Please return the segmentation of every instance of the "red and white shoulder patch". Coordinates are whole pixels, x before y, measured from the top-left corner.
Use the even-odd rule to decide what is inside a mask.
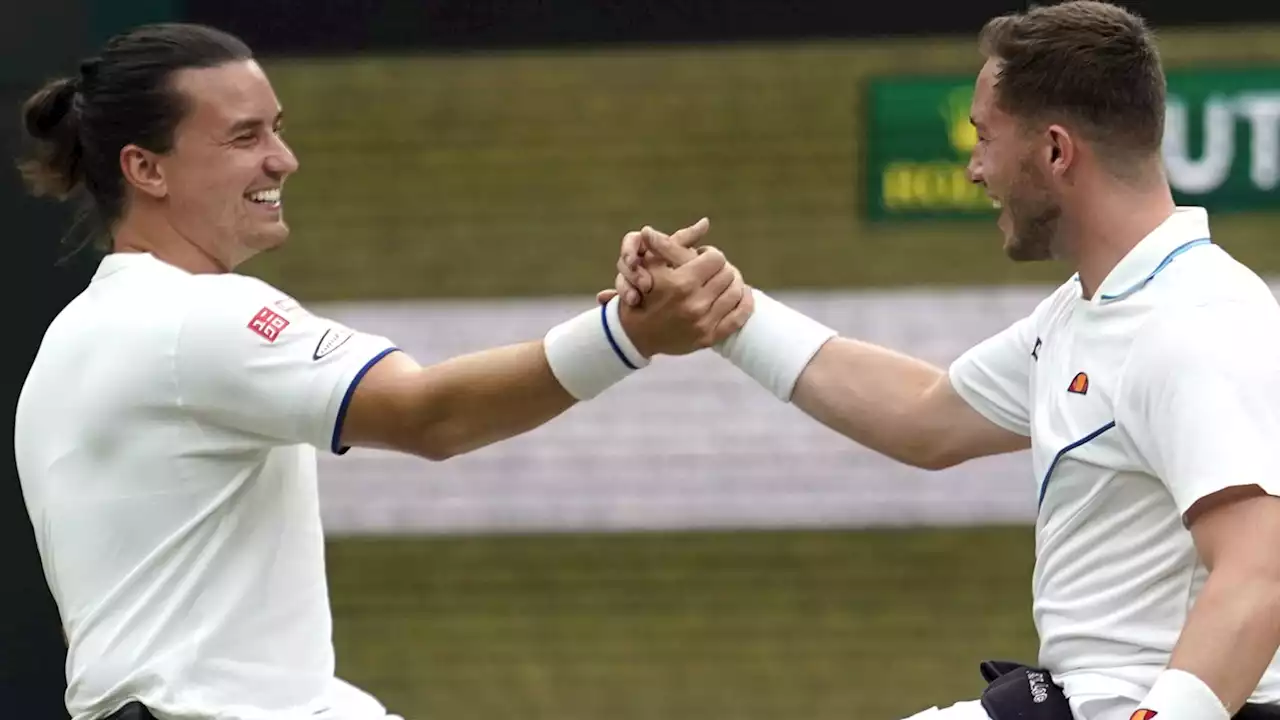
[[[249,329],[270,342],[274,342],[289,325],[290,321],[282,315],[268,307],[264,307],[256,313],[247,325]]]

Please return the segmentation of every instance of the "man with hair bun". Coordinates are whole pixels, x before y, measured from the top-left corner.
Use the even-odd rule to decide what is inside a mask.
[[[282,188],[300,164],[283,139],[283,113],[266,75],[241,40],[196,24],[145,26],[114,38],[74,76],[54,81],[31,96],[23,111],[32,151],[20,164],[34,194],[79,202],[84,222],[107,254],[88,287],[51,323],[20,395],[15,422],[15,451],[22,488],[50,588],[59,608],[68,645],[66,703],[73,720],[295,720],[372,720],[389,716],[374,697],[336,678],[316,481],[316,447],[339,454],[354,446],[387,449],[439,461],[531,430],[626,378],[658,354],[685,354],[721,341],[745,322],[753,305],[737,271],[714,249],[660,275],[645,309],[612,304],[590,309],[549,330],[544,338],[421,366],[384,338],[362,333],[308,312],[277,288],[234,271],[245,260],[286,242]],[[681,232],[684,242],[707,233],[705,219]]]

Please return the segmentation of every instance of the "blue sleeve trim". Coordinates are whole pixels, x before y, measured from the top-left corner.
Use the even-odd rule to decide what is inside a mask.
[[[369,360],[356,374],[346,390],[338,411],[334,426],[330,450],[337,455],[344,455],[350,448],[348,447],[340,447],[339,444],[342,428],[349,405],[357,386],[367,372],[382,359],[390,354],[400,349],[393,347],[382,351]]]
[[[639,368],[631,362],[615,340],[608,323],[607,304],[601,306],[601,321],[605,335],[610,345],[617,356],[624,364],[627,367],[632,370],[638,370]]]

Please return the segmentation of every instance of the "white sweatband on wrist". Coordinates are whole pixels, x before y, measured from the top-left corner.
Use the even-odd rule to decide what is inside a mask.
[[[781,400],[788,403],[800,375],[816,353],[828,340],[837,335],[836,331],[775,300],[759,290],[753,288],[754,306],[752,314],[743,327],[728,338],[714,346],[715,350]]]
[[[1222,702],[1206,684],[1192,673],[1176,669],[1166,669],[1159,676],[1148,694],[1139,706],[1140,710],[1134,714],[1133,718],[1164,720],[1230,720],[1230,715]]]
[[[649,363],[627,336],[620,321],[618,305],[619,301],[616,296],[598,310],[590,310],[552,328],[544,337],[544,351],[552,372],[564,388],[577,400],[589,400]]]

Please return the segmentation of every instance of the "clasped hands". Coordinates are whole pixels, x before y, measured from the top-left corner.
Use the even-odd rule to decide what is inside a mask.
[[[716,247],[700,244],[710,229],[709,220],[703,219],[668,236],[650,227],[627,233],[623,238],[614,289],[600,291],[596,298],[602,306],[617,297],[619,304],[619,318],[625,331],[637,350],[647,358],[657,354],[682,355],[713,346],[728,338],[746,323],[754,308],[753,295],[740,273]]]

